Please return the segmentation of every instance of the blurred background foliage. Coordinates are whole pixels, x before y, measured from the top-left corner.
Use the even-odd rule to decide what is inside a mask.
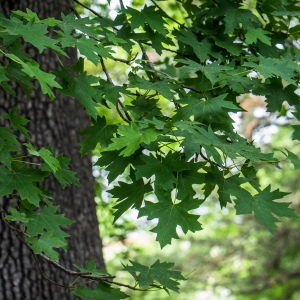
[[[142,264],[151,264],[158,259],[165,261],[176,260],[176,267],[189,279],[182,283],[180,294],[171,293],[171,299],[212,299],[285,299],[300,300],[300,219],[285,220],[280,223],[274,237],[251,216],[236,216],[233,207],[228,206],[221,211],[217,200],[218,194],[214,192],[197,213],[201,215],[200,220],[205,230],[194,234],[180,235],[180,240],[175,240],[162,251],[155,241],[155,235],[148,232],[154,223],[143,218],[138,219],[135,211],[128,212],[113,224],[113,207],[116,201],[110,197],[106,171],[99,167],[95,167],[93,175],[97,178],[96,193],[97,211],[100,229],[104,245],[104,253],[108,271],[115,274],[125,282],[132,284],[133,280],[129,275],[119,271],[121,263],[127,264],[129,259],[138,261]],[[289,107],[278,115],[265,112],[264,98],[245,95],[240,99],[241,104],[248,112],[241,115],[233,115],[238,131],[250,140],[254,140],[257,146],[263,147],[267,151],[274,147],[291,149],[300,155],[300,145],[291,139],[292,130],[290,125],[294,120]],[[269,184],[283,191],[293,191],[293,195],[285,197],[286,202],[292,202],[296,211],[300,211],[300,188],[299,171],[294,171],[292,164],[282,164],[280,171],[262,164],[259,174],[259,180],[265,187]],[[111,0],[109,6],[107,1],[86,0],[81,2],[107,18],[117,13],[119,1]],[[126,65],[110,60],[106,60],[106,66],[115,82],[123,83],[127,78],[128,71]],[[130,299],[139,300],[170,299],[169,295],[163,291],[145,292],[130,294]],[[159,5],[178,20],[185,18],[176,9],[180,1],[158,1]],[[108,108],[100,108],[99,114],[104,115],[109,123],[120,121],[117,112],[111,114],[115,107],[111,107],[108,114]],[[103,76],[101,67],[86,63],[85,68],[88,73]],[[130,3],[125,1],[124,3],[135,8],[145,5],[145,0],[135,0]],[[87,15],[91,12],[77,5],[80,14]],[[244,2],[249,7],[255,7],[255,0]],[[164,106],[163,100],[161,105],[167,115],[169,108]],[[155,53],[148,53],[149,57],[155,60]],[[96,150],[94,154],[96,161],[99,154]],[[167,61],[172,58],[162,57]],[[125,172],[123,180],[127,180]],[[130,98],[123,101],[131,102]],[[278,157],[282,154],[278,151]]]

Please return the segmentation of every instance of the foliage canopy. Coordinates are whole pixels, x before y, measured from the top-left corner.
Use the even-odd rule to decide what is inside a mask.
[[[85,155],[100,144],[102,151],[96,165],[105,166],[108,173],[108,181],[115,183],[110,192],[117,201],[114,214],[115,221],[128,209],[138,209],[139,215],[158,221],[152,230],[162,248],[178,237],[177,228],[181,227],[183,234],[202,230],[197,210],[209,197],[213,190],[217,189],[221,208],[233,202],[237,214],[253,214],[272,234],[283,217],[297,217],[287,202],[279,202],[287,193],[260,186],[256,174],[258,169],[266,164],[278,169],[283,160],[277,158],[276,153],[281,152],[296,168],[300,168],[297,155],[285,149],[275,149],[267,154],[237,133],[232,116],[243,112],[237,97],[249,93],[266,96],[267,112],[277,112],[293,122],[295,131],[293,137],[298,140],[299,98],[297,94],[300,68],[298,64],[300,53],[298,45],[300,8],[297,1],[290,0],[282,1],[264,0],[256,2],[230,0],[178,1],[153,1],[140,7],[121,7],[114,19],[96,13],[91,17],[80,18],[78,14],[62,15],[60,21],[52,18],[40,20],[34,11],[14,11],[9,19],[0,16],[1,61],[0,70],[0,85],[6,92],[16,96],[12,82],[17,82],[28,96],[37,80],[43,93],[49,95],[49,101],[55,101],[55,91],[76,99],[91,117],[91,126],[82,131],[81,154]],[[5,216],[6,222],[18,221],[23,224],[27,242],[37,254],[43,253],[53,260],[58,262],[58,254],[54,249],[67,246],[66,235],[59,227],[69,225],[72,221],[56,213],[57,207],[53,205],[48,191],[40,185],[47,176],[53,174],[64,188],[68,184],[79,184],[75,174],[69,168],[69,159],[60,154],[56,158],[51,147],[36,149],[30,144],[30,135],[25,126],[29,120],[18,115],[16,106],[12,111],[3,113],[0,117],[10,122],[10,127],[0,127],[0,196],[9,195],[17,199],[18,209],[12,208],[9,215]],[[158,261],[150,266],[144,266],[134,261],[123,268],[134,277],[141,289],[161,288],[178,291],[178,281],[185,279],[178,271],[169,270],[174,264]],[[113,284],[122,285],[95,267],[91,261],[83,268],[77,265],[83,275],[99,281],[97,288],[92,290],[77,283],[70,287],[74,294],[86,299],[105,297],[112,299],[123,299],[127,297],[124,292],[111,288]],[[64,66],[50,74],[43,72],[38,63],[21,50],[23,41],[33,45],[41,53],[48,49],[66,57],[66,47],[76,47],[81,55],[76,64],[68,69]],[[24,144],[30,156],[40,157],[41,162],[35,169],[24,158],[16,132],[22,133],[27,140]],[[113,79],[107,66],[111,60],[126,65],[126,72]],[[84,68],[85,60],[102,67],[104,78],[87,74]],[[130,180],[118,179],[126,171]],[[49,31],[56,33],[50,38]],[[128,288],[138,289],[135,285]]]

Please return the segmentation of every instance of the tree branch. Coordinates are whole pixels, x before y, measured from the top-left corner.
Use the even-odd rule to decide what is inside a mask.
[[[41,258],[51,264],[55,267],[70,275],[75,276],[82,278],[89,279],[97,281],[104,281],[108,283],[127,288],[132,290],[141,291],[146,291],[152,288],[162,289],[163,287],[153,284],[149,285],[150,288],[141,289],[136,287],[111,280],[116,277],[111,275],[96,276],[90,275],[93,272],[81,272],[73,271],[62,266],[62,265],[43,254],[36,254],[31,247],[20,235],[20,233],[24,235],[23,231],[20,231],[10,224],[11,223],[4,218],[6,214],[0,205],[0,212],[1,218],[8,229],[12,231],[14,234],[32,253],[38,269],[42,276],[44,278],[51,283],[58,286],[70,289],[71,285],[61,284],[52,280],[44,274],[39,264],[37,256]]]

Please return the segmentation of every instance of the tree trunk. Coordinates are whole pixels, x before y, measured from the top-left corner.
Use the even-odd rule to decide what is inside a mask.
[[[94,259],[98,267],[104,269],[104,263],[102,253],[102,245],[99,235],[98,223],[95,212],[94,191],[94,180],[92,174],[91,156],[80,157],[78,144],[79,140],[78,133],[91,122],[79,102],[58,94],[55,101],[51,103],[48,96],[44,95],[38,87],[34,90],[30,99],[26,98],[21,88],[16,86],[17,97],[15,98],[0,90],[0,113],[7,112],[14,106],[18,104],[18,113],[30,120],[27,127],[31,135],[31,141],[37,149],[51,145],[56,155],[62,152],[71,159],[70,168],[76,172],[82,186],[70,186],[63,190],[53,177],[47,180],[46,187],[54,197],[54,203],[62,208],[60,213],[64,213],[67,217],[77,221],[67,230],[71,236],[68,240],[69,244],[67,251],[60,254],[60,264],[71,269],[74,262],[83,265],[86,259]],[[73,295],[64,288],[54,285],[43,278],[30,251],[6,228],[4,224],[0,222],[0,300],[35,299],[76,299]],[[46,1],[26,0],[2,0],[0,5],[3,13],[8,15],[10,10],[23,10],[27,7],[36,12],[40,18],[52,17],[60,18],[61,12],[70,13],[69,0],[50,0]],[[25,49],[41,66],[44,71],[50,72],[59,66],[56,56],[48,50],[41,55],[38,54],[38,50],[26,44]],[[68,285],[75,279],[56,269],[44,261],[40,260],[41,269],[50,279],[61,284]],[[68,54],[71,59],[63,62],[67,65],[74,63],[76,56],[76,49],[71,49]],[[7,199],[1,199],[0,203],[7,210]]]

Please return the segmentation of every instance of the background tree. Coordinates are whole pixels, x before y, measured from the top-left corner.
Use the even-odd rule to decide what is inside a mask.
[[[52,103],[47,95],[43,94],[36,82],[29,97],[15,80],[13,84],[16,92],[16,97],[1,89],[0,94],[0,113],[8,112],[17,105],[19,114],[30,120],[28,127],[32,140],[32,144],[38,149],[44,146],[51,145],[56,155],[63,152],[67,157],[71,158],[70,168],[75,171],[82,185],[72,185],[63,189],[54,177],[48,178],[45,184],[53,196],[55,204],[63,207],[63,213],[68,217],[77,221],[66,231],[71,235],[67,252],[61,250],[61,260],[63,265],[70,268],[75,261],[82,264],[88,259],[93,258],[103,270],[104,264],[102,253],[102,245],[99,236],[98,222],[96,218],[94,196],[94,178],[92,174],[92,166],[90,154],[81,158],[79,151],[79,145],[80,140],[78,133],[90,124],[90,119],[78,101],[73,100],[61,94],[56,94],[56,100]],[[76,297],[64,288],[45,280],[38,268],[31,251],[6,229],[1,218],[0,229],[0,267],[1,271],[0,282],[0,299],[73,299]],[[20,10],[24,11],[28,8],[36,12],[41,19],[52,17],[59,19],[62,13],[67,14],[71,12],[70,1],[31,1],[1,1],[1,11],[8,16],[11,10]],[[30,54],[40,65],[42,70],[49,73],[59,68],[59,61],[53,51],[47,50],[40,54],[37,48],[27,43],[24,47],[24,52]],[[69,284],[73,279],[64,272],[54,268],[48,263],[39,260],[40,267],[47,277],[60,284]],[[64,64],[69,65],[75,62],[77,57],[76,48],[68,49],[69,58],[61,58]],[[6,211],[13,201],[12,196],[1,200],[1,204]]]

